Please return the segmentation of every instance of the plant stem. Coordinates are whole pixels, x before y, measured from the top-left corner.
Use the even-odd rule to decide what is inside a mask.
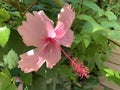
[[[22,12],[21,9],[19,2],[20,1],[16,1],[18,11],[19,11],[21,18],[23,18]]]
[[[114,44],[118,46],[119,48],[120,46],[120,44],[117,42],[113,40],[108,38],[108,42],[109,41]]]
[[[72,62],[73,61],[69,55],[61,48],[61,50],[66,57]]]
[[[27,11],[35,4],[36,4],[38,0],[34,0],[26,9],[23,13],[23,17]]]

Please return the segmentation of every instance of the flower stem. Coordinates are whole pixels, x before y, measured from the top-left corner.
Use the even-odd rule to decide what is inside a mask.
[[[60,48],[64,55],[72,62],[73,61],[69,55],[61,48]]]
[[[27,11],[35,4],[36,4],[38,0],[34,0],[32,3],[32,5],[31,3],[23,13],[23,17]]]

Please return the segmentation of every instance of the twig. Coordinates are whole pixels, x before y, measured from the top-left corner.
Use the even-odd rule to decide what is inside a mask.
[[[21,18],[23,18],[23,17],[20,5],[18,1],[16,2],[18,7],[17,8],[20,14]]]
[[[120,44],[117,42],[113,40],[108,38],[108,40],[119,47],[120,47]]]
[[[26,9],[23,13],[23,17],[27,11],[35,4],[36,4],[38,0],[34,0]]]

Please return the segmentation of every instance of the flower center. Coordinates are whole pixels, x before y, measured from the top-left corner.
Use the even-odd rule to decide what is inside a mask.
[[[56,44],[56,41],[52,38],[49,37],[45,39],[45,41],[51,44]]]

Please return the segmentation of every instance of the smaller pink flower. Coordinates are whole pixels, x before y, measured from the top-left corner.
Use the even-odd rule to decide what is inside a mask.
[[[58,19],[55,29],[53,26],[53,21],[48,18],[42,10],[38,12],[34,11],[33,10],[33,14],[28,13],[26,14],[27,20],[23,22],[21,26],[18,27],[18,31],[21,36],[22,36],[24,43],[28,46],[35,46],[36,48],[27,52],[27,53],[20,55],[21,59],[19,62],[19,63],[18,67],[26,73],[33,72],[31,71],[36,71],[46,62],[48,68],[53,68],[53,67],[61,58],[61,46],[59,45],[67,46],[65,47],[70,47],[74,39],[74,35],[72,31],[70,29],[71,26],[75,16],[75,14],[71,7],[71,5],[66,4],[61,10],[60,14],[58,15]]]

